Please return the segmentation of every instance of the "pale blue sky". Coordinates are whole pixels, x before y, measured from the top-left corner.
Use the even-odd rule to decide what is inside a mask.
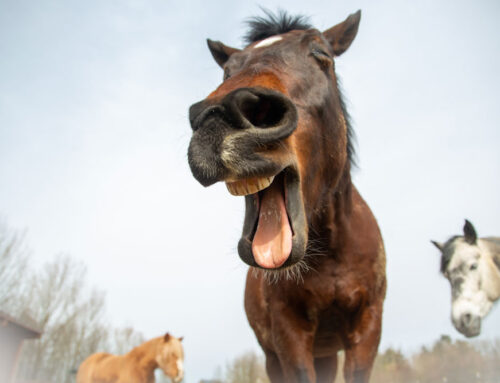
[[[216,367],[249,349],[259,350],[243,313],[243,289],[246,268],[235,252],[243,217],[243,200],[229,195],[223,184],[204,189],[192,178],[185,158],[190,135],[187,111],[190,104],[206,96],[220,81],[223,75],[205,46],[207,37],[240,47],[245,17],[261,14],[257,2],[213,1],[48,1],[0,0],[0,215],[13,227],[28,230],[28,240],[37,261],[48,260],[63,251],[86,263],[92,283],[107,292],[108,316],[113,325],[131,325],[150,338],[167,331],[185,336],[187,383],[211,377]],[[324,30],[360,8],[363,13],[358,36],[349,50],[336,63],[356,130],[359,168],[354,171],[354,181],[378,218],[387,247],[389,288],[386,302],[382,348],[392,345],[410,351],[446,333],[459,338],[449,319],[450,297],[448,284],[438,273],[438,252],[428,242],[459,233],[466,217],[474,223],[480,235],[500,235],[500,107],[500,35],[499,31],[500,3],[493,1],[306,1],[261,2],[271,10],[279,8],[311,16],[311,23]],[[500,311],[497,307],[484,323],[482,339],[500,336]]]

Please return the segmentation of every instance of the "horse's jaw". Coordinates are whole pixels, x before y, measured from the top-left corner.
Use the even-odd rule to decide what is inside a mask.
[[[281,270],[293,266],[304,259],[307,241],[307,227],[298,173],[292,167],[288,167],[274,176],[271,184],[258,192],[244,196],[246,204],[243,232],[238,245],[238,251],[241,259],[246,263],[251,266],[268,270]]]

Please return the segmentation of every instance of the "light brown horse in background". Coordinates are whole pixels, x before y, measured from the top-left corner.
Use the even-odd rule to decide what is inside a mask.
[[[177,338],[167,333],[163,336],[154,338],[134,348],[125,355],[115,355],[102,352],[93,354],[83,361],[79,368],[77,376],[77,383],[155,383],[154,370],[160,367],[162,371],[176,383],[181,381],[184,375],[183,366],[184,354],[181,342],[183,337]]]

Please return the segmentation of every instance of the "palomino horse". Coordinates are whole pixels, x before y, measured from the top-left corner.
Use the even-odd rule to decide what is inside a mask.
[[[248,319],[266,356],[266,368],[272,382],[332,382],[336,374],[338,350],[345,350],[344,374],[346,382],[368,382],[380,339],[383,305],[386,287],[384,246],[377,223],[371,211],[352,183],[350,172],[353,154],[352,134],[335,71],[335,58],[347,50],[357,33],[360,17],[359,11],[339,24],[323,32],[313,29],[300,17],[291,17],[285,13],[254,19],[247,37],[248,44],[242,51],[208,39],[208,46],[215,60],[224,70],[224,82],[204,100],[191,106],[189,113],[193,133],[188,152],[188,160],[194,176],[204,187],[223,180],[232,195],[245,195],[246,209],[242,236],[238,245],[239,256],[250,266],[245,293],[245,307]]]
[[[488,313],[494,304],[500,297],[500,238],[492,237],[478,238],[475,230],[470,221],[466,220],[463,229],[463,236],[453,236],[443,244],[431,241],[441,252],[441,271],[451,284],[452,302],[452,321],[456,329],[467,337],[478,336],[481,330],[481,321]]]
[[[182,344],[181,343],[182,337],[176,338],[168,333],[163,336],[152,339],[136,347],[124,355],[114,355],[106,353],[99,353],[93,354],[83,361],[79,368],[77,375],[77,383],[154,383],[155,379],[154,372],[156,368],[159,368],[176,383],[183,379],[183,363],[184,357]]]

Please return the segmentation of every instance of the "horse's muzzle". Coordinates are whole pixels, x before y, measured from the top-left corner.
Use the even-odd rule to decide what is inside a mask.
[[[298,115],[295,105],[284,95],[276,91],[265,88],[241,88],[231,92],[219,100],[207,99],[191,106],[189,113],[189,117],[193,132],[188,152],[188,158],[191,169],[195,178],[205,186],[230,178],[241,178],[266,175],[273,175],[280,171],[281,164],[277,164],[260,154],[292,134],[297,127]]]
[[[467,337],[474,337],[480,334],[481,330],[481,317],[477,315],[474,315],[470,313],[465,313],[460,316],[458,322],[454,323],[457,330]]]

